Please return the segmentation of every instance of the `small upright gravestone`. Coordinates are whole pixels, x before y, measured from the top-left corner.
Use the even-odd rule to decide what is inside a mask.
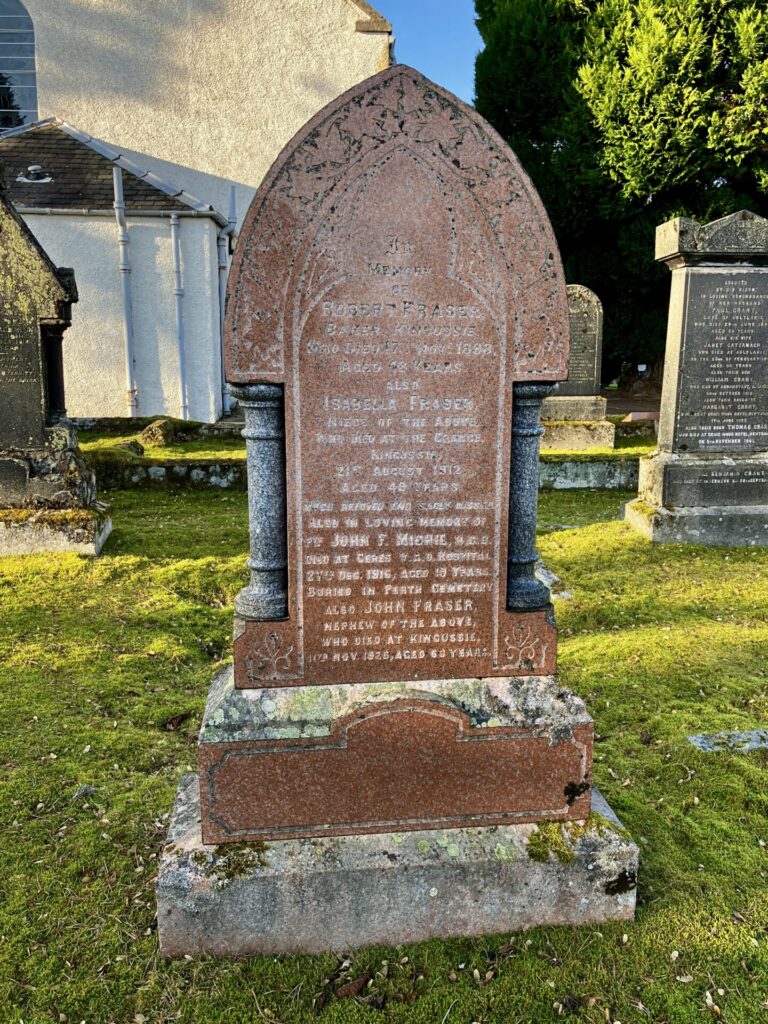
[[[65,418],[61,338],[71,319],[71,304],[78,299],[71,271],[57,270],[6,198],[0,193],[0,428],[0,555],[66,550],[97,555],[111,526],[101,507],[94,508],[95,478],[80,456],[73,427]]]
[[[657,228],[656,257],[673,271],[660,422],[657,451],[641,460],[639,498],[626,506],[626,520],[654,541],[723,545],[768,546],[768,220],[745,210],[706,225],[682,217]]]
[[[615,426],[606,419],[607,401],[600,395],[603,321],[602,305],[596,293],[581,285],[567,285],[570,334],[570,345],[568,365],[568,379],[558,385],[557,393],[545,399],[542,408],[544,431],[541,444],[542,450],[562,449],[579,451],[605,447],[614,448]]]
[[[474,110],[402,65],[376,75],[325,108],[290,142],[257,193],[241,233],[230,279],[227,309],[226,374],[245,409],[251,534],[250,581],[235,601],[234,664],[213,681],[200,735],[199,774],[181,782],[158,882],[158,921],[162,953],[246,954],[347,949],[371,943],[398,943],[440,935],[478,934],[549,922],[590,922],[633,915],[637,849],[618,832],[590,824],[593,725],[582,701],[555,681],[557,634],[548,590],[534,574],[540,402],[567,368],[566,292],[553,233],[537,195],[512,152]],[[536,827],[551,822],[568,853],[561,864]]]

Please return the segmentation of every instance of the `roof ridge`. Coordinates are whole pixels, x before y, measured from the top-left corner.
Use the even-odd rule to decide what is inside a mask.
[[[0,130],[0,141],[5,138],[15,137],[40,128],[53,125],[58,126],[64,123],[61,119],[53,116],[27,124],[23,124],[9,129]]]

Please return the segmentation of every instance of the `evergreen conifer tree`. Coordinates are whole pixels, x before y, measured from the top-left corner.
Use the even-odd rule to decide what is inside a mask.
[[[606,352],[609,374],[616,373],[622,360],[647,361],[662,353],[669,281],[653,263],[655,226],[678,214],[709,220],[744,207],[768,215],[768,6],[753,0],[476,0],[478,27],[485,44],[476,65],[476,106],[512,145],[540,191],[560,241],[568,280],[589,285],[602,297],[606,310]]]

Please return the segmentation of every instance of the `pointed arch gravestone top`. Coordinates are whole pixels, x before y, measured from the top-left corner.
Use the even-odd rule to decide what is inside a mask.
[[[251,205],[233,263],[227,313],[226,374],[244,405],[257,398],[259,422],[247,431],[281,430],[264,407],[270,391],[248,392],[249,385],[272,383],[284,388],[287,508],[278,507],[272,487],[253,487],[251,520],[260,524],[252,554],[253,583],[237,601],[243,627],[235,645],[237,685],[331,682],[364,679],[449,678],[458,674],[501,675],[529,664],[529,672],[554,668],[555,637],[542,610],[549,596],[531,581],[535,496],[526,488],[526,506],[513,509],[513,527],[530,534],[525,552],[513,536],[515,572],[527,571],[540,614],[524,618],[507,611],[508,515],[512,389],[515,383],[559,380],[568,372],[568,304],[556,241],[540,200],[511,150],[476,113],[410,69],[396,66],[348,93],[316,116],[282,152]],[[287,544],[268,547],[263,523],[287,520]],[[519,478],[534,477],[534,464],[517,465]],[[518,389],[521,405],[545,394]],[[284,619],[280,626],[251,626],[263,619]],[[520,639],[536,649],[533,658],[522,655]],[[254,474],[276,479],[272,463]]]
[[[568,306],[559,255],[546,213],[513,152],[475,112],[412,69],[398,65],[363,83],[322,110],[283,151],[253,200],[234,258],[227,306],[226,375],[245,410],[249,477],[250,581],[236,598],[234,664],[213,681],[200,735],[198,777],[182,783],[158,889],[161,947],[168,956],[198,950],[233,953],[331,949],[449,934],[475,934],[534,923],[632,916],[637,849],[617,833],[587,828],[569,871],[544,869],[522,855],[531,822],[585,820],[590,814],[593,726],[582,700],[556,684],[556,628],[548,589],[534,577],[540,404],[568,367]],[[211,901],[210,879],[231,842],[269,842],[269,854],[234,890]],[[508,859],[511,875],[499,876],[499,859]]]

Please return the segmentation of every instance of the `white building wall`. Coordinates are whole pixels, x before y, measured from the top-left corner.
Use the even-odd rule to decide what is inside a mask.
[[[73,308],[73,322],[63,338],[65,393],[68,414],[73,417],[121,417],[129,415],[125,372],[122,294],[118,262],[116,221],[108,217],[28,215],[23,217],[57,266],[74,266],[80,301]],[[179,368],[175,308],[170,218],[132,218],[128,217],[134,333],[134,354],[139,416],[180,416]],[[190,418],[213,423],[221,413],[221,381],[216,226],[209,218],[181,218],[180,223],[184,293],[183,305]]]
[[[24,0],[35,25],[40,117],[57,116],[114,146],[143,165],[226,213],[230,183],[237,187],[241,222],[254,191],[283,146],[316,111],[347,89],[388,65],[389,37],[386,32],[357,32],[355,26],[367,16],[353,0],[166,0],[149,4],[118,0]]]

